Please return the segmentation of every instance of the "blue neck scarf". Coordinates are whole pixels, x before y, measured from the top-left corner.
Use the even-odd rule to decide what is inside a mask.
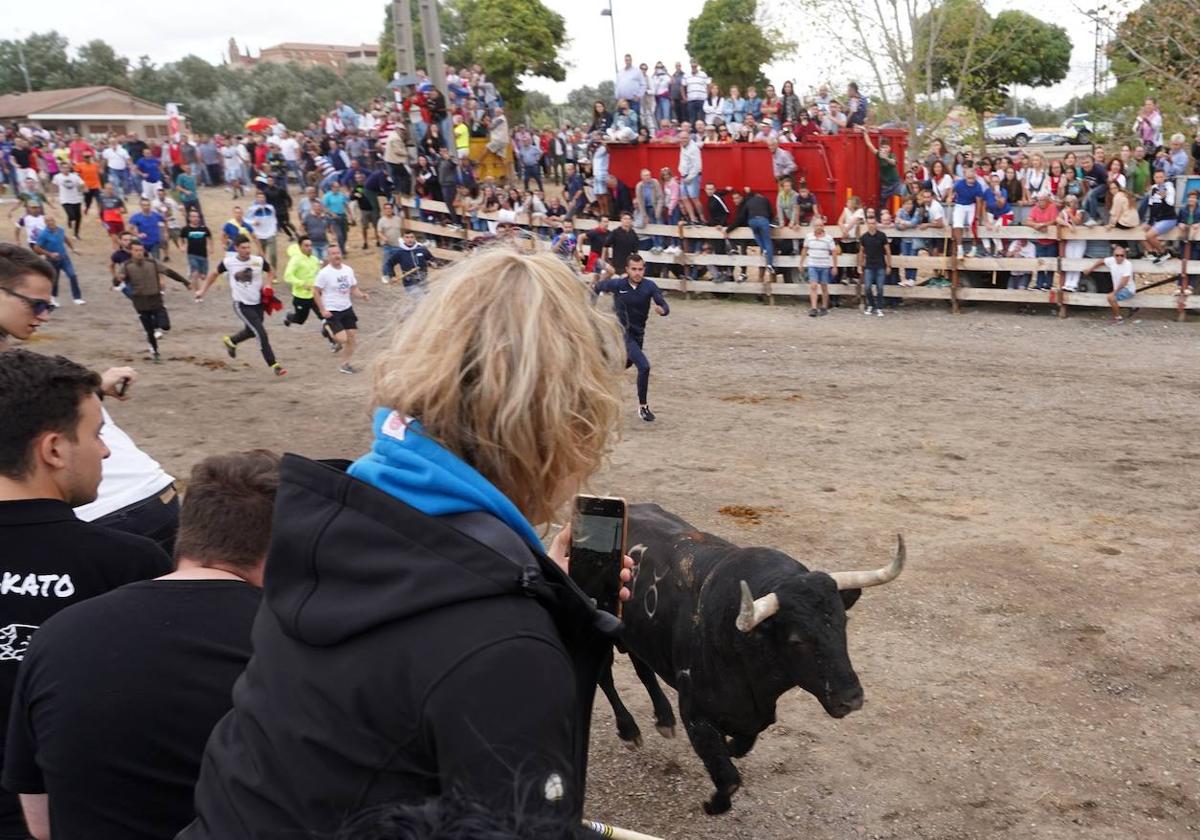
[[[378,408],[373,419],[375,438],[370,451],[352,464],[348,471],[350,475],[383,491],[429,516],[441,516],[482,510],[498,518],[524,539],[540,555],[544,550],[536,531],[514,504],[476,470],[424,433],[419,422],[386,408]]]

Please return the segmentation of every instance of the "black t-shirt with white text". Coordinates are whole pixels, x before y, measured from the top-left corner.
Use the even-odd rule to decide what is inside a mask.
[[[186,242],[187,254],[190,256],[207,257],[209,247],[208,243],[212,236],[210,229],[203,225],[196,226],[188,225],[182,228],[181,233]]]
[[[0,732],[8,729],[10,701],[20,665],[36,631],[49,618],[65,608],[130,583],[162,575],[171,570],[171,561],[153,541],[77,520],[71,507],[61,500],[39,499],[0,502],[0,545],[5,546],[0,559],[0,710]],[[26,838],[27,834],[17,798],[8,786],[0,796],[0,838]]]
[[[232,707],[232,688],[251,656],[251,629],[262,591],[240,580],[204,580],[155,580],[133,583],[61,612],[40,629],[30,646],[14,692],[3,776],[4,787],[24,793],[48,793],[55,840],[159,840],[173,837],[194,819],[193,794],[207,740],[214,725]]]

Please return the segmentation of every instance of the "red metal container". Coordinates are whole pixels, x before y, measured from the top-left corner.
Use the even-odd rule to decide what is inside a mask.
[[[818,205],[830,222],[835,222],[850,195],[857,195],[866,206],[879,206],[879,165],[858,132],[846,132],[836,135],[817,135],[801,143],[785,143],[780,145],[791,152],[797,163],[796,182],[804,178],[817,199]],[[765,143],[708,143],[702,149],[702,184],[713,183],[719,191],[729,187],[738,190],[747,187],[774,201],[777,190],[768,149]],[[639,180],[641,169],[648,168],[656,179],[662,167],[678,172],[679,143],[666,141],[646,144],[609,144],[609,172],[631,187]],[[880,133],[888,138],[902,178],[904,173],[907,136],[903,129],[872,130],[872,141],[878,146]]]

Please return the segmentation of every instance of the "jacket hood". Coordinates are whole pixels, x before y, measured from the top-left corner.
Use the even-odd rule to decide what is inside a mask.
[[[431,517],[344,472],[346,464],[319,463],[289,453],[282,458],[273,529],[265,572],[264,601],[287,635],[311,645],[332,645],[377,626],[456,603],[485,598],[522,595],[552,600],[565,579],[553,580],[557,567],[537,555],[518,537],[511,535],[517,550],[503,553],[453,528],[454,517]]]

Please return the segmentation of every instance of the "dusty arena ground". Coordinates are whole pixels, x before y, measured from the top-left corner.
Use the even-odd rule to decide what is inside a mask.
[[[982,306],[955,319],[941,307],[906,307],[879,320],[846,308],[815,321],[796,306],[672,298],[672,315],[649,324],[654,425],[636,420],[631,373],[624,436],[594,489],[657,503],[736,543],[778,546],[813,568],[841,569],[882,565],[901,531],[908,540],[910,567],[895,584],[866,592],[851,614],[850,651],[868,698],[863,710],[836,722],[799,690],[781,699],[778,721],[739,765],[745,781],[729,815],[708,819],[699,808],[712,786],[683,735],[671,742],[654,735],[648,700],[625,662],[617,681],[647,736],[638,753],[620,745],[603,698],[596,704],[588,814],[666,838],[887,838],[1076,838],[1124,840],[1200,836],[1200,552],[1196,549],[1200,326],[1153,315],[1121,328],[1106,327],[1098,310],[1063,321]],[[206,453],[263,446],[321,457],[357,455],[368,442],[367,375],[344,376],[312,328],[268,327],[289,376],[276,382],[251,343],[230,363],[218,340],[237,327],[223,285],[199,305],[172,283],[167,298],[175,328],[163,342],[164,364],[142,363],[143,338],[128,300],[107,290],[106,244],[89,216],[80,266],[89,305],[61,308],[34,346],[100,367],[135,361],[142,375],[132,400],[111,409],[123,427],[178,477]],[[368,361],[402,292],[378,285],[378,252],[355,252],[354,262],[374,300],[359,307]],[[210,194],[210,219],[224,220],[228,203]],[[735,504],[758,514],[736,520],[719,511]]]

